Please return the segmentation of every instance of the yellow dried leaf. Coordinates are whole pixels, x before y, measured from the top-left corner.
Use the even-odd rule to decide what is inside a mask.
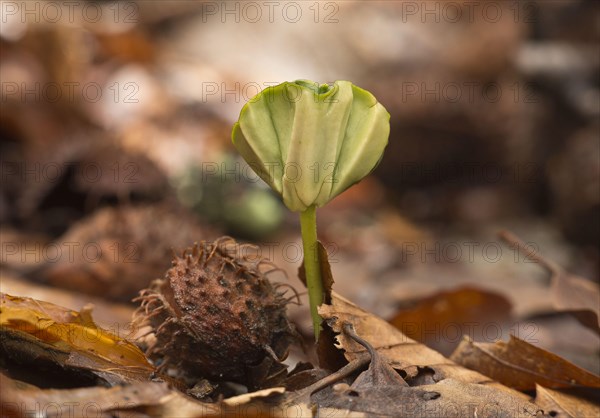
[[[83,314],[49,303],[25,297],[18,297],[0,293],[0,325],[14,331],[27,333],[48,344],[64,350],[84,352],[111,362],[117,365],[128,367],[138,367],[152,371],[153,367],[148,361],[142,351],[133,344],[97,326],[87,311]]]

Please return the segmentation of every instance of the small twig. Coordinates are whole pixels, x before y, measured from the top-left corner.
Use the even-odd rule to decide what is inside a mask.
[[[302,392],[308,391],[309,395],[321,390],[349,376],[355,372],[363,368],[370,363],[370,358],[364,357],[359,357],[349,363],[337,371],[331,374],[302,390]]]

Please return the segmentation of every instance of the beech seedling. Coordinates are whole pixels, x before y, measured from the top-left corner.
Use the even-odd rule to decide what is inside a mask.
[[[318,339],[321,320],[316,309],[323,301],[323,289],[317,247],[316,208],[324,205],[371,172],[379,163],[388,140],[390,128],[390,115],[371,93],[354,85],[348,81],[336,81],[333,85],[321,84],[306,80],[297,80],[266,88],[244,106],[232,132],[233,143],[251,168],[274,190],[280,195],[284,203],[291,211],[299,212],[304,253],[304,266],[315,335]]]

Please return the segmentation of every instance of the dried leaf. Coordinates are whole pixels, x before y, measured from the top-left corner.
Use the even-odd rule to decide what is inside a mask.
[[[580,323],[600,334],[600,291],[598,285],[582,277],[570,274],[562,269],[553,274],[551,289],[552,299],[553,303],[557,310],[567,311],[574,315]]]
[[[114,362],[119,365],[141,367],[153,369],[142,352],[133,344],[96,326],[88,311],[84,310],[80,313],[75,312],[50,303],[23,297],[17,297],[0,293],[0,299],[1,313],[0,324],[16,331],[26,332],[48,343],[60,346],[65,344],[73,349],[91,352],[95,355]]]
[[[143,380],[149,380],[155,369],[147,360],[143,353],[133,344],[97,326],[92,320],[89,312],[78,313],[48,302],[38,301],[32,298],[18,297],[0,293],[0,322],[2,333],[6,338],[3,342],[4,349],[11,348],[7,353],[11,355],[17,354],[13,350],[23,350],[21,354],[30,355],[50,350],[56,353],[62,353],[61,357],[47,356],[51,361],[64,361],[63,366],[91,371],[112,384]],[[25,344],[15,344],[18,340]]]
[[[420,386],[422,390],[439,392],[440,397],[431,401],[427,408],[433,408],[434,412],[427,417],[454,416],[481,418],[486,417],[504,417],[508,418],[519,417],[548,417],[541,414],[540,408],[529,402],[523,401],[520,397],[516,397],[505,391],[498,390],[486,385],[480,385],[457,381],[453,379],[447,379],[433,385]],[[415,417],[426,416],[417,411]],[[432,409],[426,409],[423,413],[428,413]]]
[[[488,324],[510,323],[511,304],[504,296],[488,291],[471,287],[464,287],[448,291],[442,291],[420,301],[412,308],[399,311],[390,322],[406,335],[439,351],[449,354],[456,348],[462,335],[468,335],[475,340],[480,340]],[[439,338],[443,331],[445,335],[450,328],[452,336],[456,335],[456,338]]]
[[[303,389],[324,378],[331,373],[321,368],[315,368],[309,363],[304,363],[300,362],[295,367],[293,371],[289,373],[284,383],[287,391],[298,391]],[[301,370],[298,370],[299,366],[300,365]]]
[[[226,399],[223,402],[224,406],[233,407],[246,404],[256,399],[266,398],[275,395],[282,395],[285,391],[285,387],[275,387],[273,388],[263,389],[258,391],[237,396]]]
[[[408,387],[408,385],[392,367],[388,363],[369,343],[358,336],[354,331],[350,323],[346,323],[343,327],[345,334],[368,350],[371,359],[369,367],[365,372],[361,373],[351,386],[352,390],[360,391],[366,389],[378,389],[389,388]]]
[[[436,382],[450,378],[461,382],[481,384],[508,392],[512,395],[523,400],[528,400],[527,396],[498,383],[479,373],[462,367],[435,351],[409,338],[386,321],[362,310],[337,294],[333,293],[332,305],[322,305],[318,312],[324,317],[335,332],[340,333],[337,338],[338,342],[338,348],[344,349],[344,356],[350,361],[366,356],[366,350],[362,346],[346,336],[342,332],[342,324],[348,322],[352,324],[357,334],[367,341],[381,354],[389,360],[390,364],[394,369],[399,370],[409,385],[413,385],[413,381],[420,381],[423,374],[429,373],[431,381]]]
[[[567,311],[571,313],[585,326],[595,331],[600,335],[600,287],[595,283],[582,277],[575,275],[569,273],[557,264],[543,257],[534,250],[515,235],[507,231],[502,231],[499,235],[501,239],[523,252],[527,257],[536,262],[551,273],[552,277],[551,289],[552,301],[555,308],[560,311]]]
[[[600,417],[600,406],[588,400],[569,394],[559,391],[546,388],[536,384],[536,394],[535,403],[543,409],[548,414],[555,418]]]
[[[26,280],[18,276],[7,275],[0,271],[0,292],[7,293],[13,295],[24,295],[39,300],[52,300],[55,304],[73,309],[83,306],[87,303],[93,304],[94,320],[98,325],[122,337],[130,338],[140,330],[133,326],[131,319],[135,309],[130,304],[110,302],[101,297],[95,297],[83,294],[78,292],[60,288],[44,286]]]
[[[221,404],[200,402],[172,389],[164,382],[137,382],[112,388],[100,387],[90,387],[71,389],[41,389],[12,379],[0,373],[2,416],[23,416],[34,411],[36,415],[52,417],[57,416],[106,416],[135,416],[130,414],[139,413],[143,416],[164,416],[191,417],[213,416],[232,417],[242,416],[250,418],[255,417],[271,417],[310,416],[285,413],[293,410],[272,402],[272,398],[284,392],[283,388],[274,388],[231,398]]]
[[[328,257],[327,251],[320,241],[317,241],[317,253],[320,266],[321,277],[323,282],[324,302],[328,304],[331,302],[331,294],[334,281],[329,262]],[[300,266],[298,270],[298,276],[302,283],[306,286],[306,279],[304,267],[304,261]]]
[[[534,417],[541,418],[540,408],[508,393],[488,386],[462,382],[451,379],[446,379],[438,383],[424,386],[381,390],[375,388],[365,391],[360,395],[369,401],[357,403],[355,395],[342,395],[330,407],[336,407],[340,410],[350,406],[356,411],[364,412],[369,417],[393,417],[436,418],[450,416],[455,417],[492,418]]]
[[[145,409],[144,412],[151,416],[187,418],[207,417],[235,417],[258,418],[269,417],[269,418],[305,416],[309,417],[310,415],[285,414],[285,407],[278,403],[284,388],[272,388],[231,398],[221,403],[204,403],[184,395],[180,392],[174,391],[163,397],[158,405]]]
[[[13,380],[4,375],[0,374],[0,384],[2,391],[0,398],[2,405],[3,416],[27,416],[33,412],[38,416],[88,416],[92,413],[95,417],[102,413],[127,410],[141,406],[159,404],[161,398],[167,395],[170,391],[167,384],[152,382],[138,382],[127,385],[110,388],[97,386],[72,389],[42,389]]]
[[[476,370],[508,386],[519,390],[528,391],[534,390],[537,384],[552,388],[562,388],[580,386],[600,387],[600,377],[578,367],[564,359],[554,354],[532,345],[512,335],[508,343],[500,341],[495,343],[477,343],[465,338],[451,357],[455,362],[471,369]]]
[[[319,361],[319,366],[326,369],[332,370],[336,370],[342,367],[345,363],[344,359],[334,347],[334,337],[331,332],[327,327],[323,327],[317,342],[316,350]],[[323,281],[323,303],[330,304],[332,296],[332,289],[334,282],[327,251],[320,241],[317,241],[317,251],[322,281]],[[304,266],[302,262],[298,270],[298,276],[301,282],[306,286],[306,280]]]
[[[400,409],[400,405],[408,400],[407,397],[423,395],[404,390],[409,387],[400,376],[388,363],[370,344],[355,333],[351,324],[345,323],[343,327],[344,334],[362,346],[370,353],[370,363],[368,369],[360,374],[350,386],[340,394],[339,390],[322,397],[320,404],[330,407],[334,406],[341,410],[360,411],[379,415],[396,414]]]
[[[348,389],[340,393],[323,396],[320,403],[332,408],[362,412],[367,416],[414,417],[464,416],[469,417],[529,417],[540,416],[538,407],[512,392],[485,385],[457,381],[450,378],[431,384],[409,387],[399,375],[387,364],[387,360],[370,343],[356,334],[349,323],[343,323],[342,328],[344,337],[366,348],[371,358],[369,369],[361,374]],[[339,321],[337,317],[332,317],[330,323],[334,323],[334,329]]]
[[[313,411],[320,410],[315,404],[314,409],[312,405],[311,395],[323,389],[328,387],[358,371],[368,363],[368,359],[364,357],[360,359],[356,359],[347,364],[337,371],[323,378],[309,386],[297,391],[290,393],[286,396],[285,401],[281,404],[284,409],[299,409],[300,415],[290,415],[293,416],[300,416],[305,417],[314,416]]]

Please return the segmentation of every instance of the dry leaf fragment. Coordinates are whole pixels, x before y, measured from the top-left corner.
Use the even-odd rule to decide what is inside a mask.
[[[93,353],[97,356],[123,366],[132,366],[153,369],[142,352],[133,344],[99,327],[92,321],[89,311],[75,312],[51,303],[24,297],[18,297],[0,293],[0,324],[16,331],[26,332],[48,343],[59,346],[67,346],[73,349]]]
[[[327,397],[321,396],[321,404],[330,408],[335,408],[339,411],[353,411],[365,413],[367,417],[431,417],[450,416],[473,417],[540,417],[540,408],[509,391],[499,390],[491,386],[462,382],[452,379],[445,379],[437,383],[412,387],[408,386],[369,342],[356,335],[350,324],[346,323],[342,325],[344,335],[367,349],[371,357],[369,369],[361,374],[350,387],[340,393],[331,394]],[[338,318],[332,318],[330,322],[336,322]]]
[[[98,416],[117,417],[163,417],[194,418],[207,416],[214,417],[232,417],[243,416],[249,418],[267,416],[274,418],[286,415],[274,414],[262,414],[268,411],[262,403],[260,408],[254,406],[261,397],[250,394],[246,403],[240,402],[235,408],[213,403],[203,403],[170,388],[163,382],[140,382],[109,388],[99,386],[70,389],[42,389],[8,378],[0,373],[0,384],[2,388],[0,395],[2,417],[29,416],[32,412],[37,416],[44,416],[48,418]]]
[[[578,367],[564,359],[554,354],[532,345],[512,335],[508,343],[500,341],[495,343],[476,343],[465,337],[450,359],[461,365],[480,372],[510,387],[524,391],[533,391],[537,383],[552,388],[561,388],[581,386],[600,387],[600,377]]]
[[[389,360],[391,366],[398,371],[411,387],[394,389],[391,394],[372,392],[364,395],[376,398],[381,395],[388,399],[387,404],[383,401],[376,403],[384,409],[373,410],[365,409],[360,411],[367,413],[393,416],[435,417],[444,416],[487,416],[526,417],[539,416],[539,408],[530,402],[528,396],[505,386],[479,373],[464,368],[425,346],[407,337],[386,321],[360,309],[348,301],[333,293],[331,305],[322,305],[319,312],[338,335],[338,347],[345,351],[344,356],[351,362],[366,358],[367,350],[343,332],[343,323],[350,322],[358,335],[369,343],[381,355]],[[347,403],[326,406],[345,408]],[[361,407],[369,408],[368,403],[362,403]],[[420,377],[424,373],[428,374],[426,379]],[[436,383],[423,385],[423,381]]]
[[[543,257],[539,254],[531,247],[525,243],[515,235],[507,231],[503,231],[498,234],[503,240],[524,253],[527,257],[536,262],[551,273],[552,277],[551,288],[552,302],[555,308],[560,311],[567,311],[571,313],[585,326],[595,331],[600,335],[600,287],[595,283],[582,277],[575,275],[569,273],[557,264]]]
[[[110,302],[100,296],[89,296],[76,291],[72,291],[59,288],[40,285],[26,280],[20,276],[16,275],[4,274],[6,272],[0,272],[0,292],[18,296],[26,296],[39,300],[52,300],[54,304],[66,307],[75,308],[83,305],[87,303],[93,305],[94,321],[100,326],[122,337],[128,338],[134,335],[139,330],[134,327],[131,320],[134,309],[130,304]]]
[[[229,398],[224,400],[223,404],[229,407],[233,407],[246,404],[253,400],[257,399],[266,398],[275,395],[282,395],[285,391],[285,387],[274,387],[272,388],[264,389],[249,393]]]
[[[91,319],[89,312],[78,313],[51,303],[24,297],[16,297],[0,292],[0,328],[4,337],[2,343],[3,349],[13,360],[23,356],[28,359],[39,357],[48,352],[46,359],[63,367],[90,371],[111,384],[144,380],[149,380],[155,370],[141,351],[133,344],[97,326]]]
[[[341,410],[346,407],[352,406],[353,410],[365,413],[367,417],[437,418],[442,417],[503,418],[513,418],[548,417],[540,412],[540,408],[533,404],[522,400],[506,392],[497,390],[488,386],[462,382],[451,379],[446,379],[438,383],[419,387],[397,388],[393,390],[379,390],[373,389],[363,392],[363,396],[370,400],[366,402],[352,402],[352,397],[341,398],[328,407],[336,407]]]
[[[159,403],[151,408],[144,409],[145,413],[152,417],[167,417],[188,418],[210,417],[235,418],[240,417],[249,418],[310,417],[310,415],[289,413],[286,416],[286,406],[280,402],[281,396],[284,392],[284,388],[279,387],[262,390],[228,399],[220,403],[206,403],[198,401],[177,391],[172,391],[162,398]]]
[[[362,369],[370,362],[367,357],[363,356],[364,357],[355,359],[341,368],[337,371],[300,390],[288,394],[285,400],[281,405],[284,409],[298,410],[301,415],[289,415],[292,416],[312,417],[318,406],[313,407],[313,403],[311,399],[311,395],[323,389],[328,387]],[[320,406],[318,409],[321,410]]]
[[[331,303],[331,294],[334,281],[329,262],[328,257],[327,251],[320,241],[317,241],[317,252],[318,258],[320,265],[320,271],[323,284],[323,301],[328,304]],[[301,282],[306,286],[306,278],[304,266],[303,262],[298,269],[298,276]]]
[[[351,386],[345,385],[322,399],[321,403],[329,407],[335,407],[342,410],[365,412],[369,417],[372,413],[378,416],[385,415],[393,416],[401,410],[403,404],[408,404],[416,402],[420,399],[434,399],[438,394],[434,392],[426,395],[421,389],[409,390],[408,385],[388,363],[370,344],[355,333],[351,324],[345,323],[342,328],[345,335],[365,348],[370,356],[369,368],[358,376]]]
[[[427,391],[434,391],[440,394],[439,398],[431,401],[426,410],[417,412],[414,416],[419,417],[427,416],[432,417],[444,417],[448,416],[482,418],[486,417],[493,418],[503,417],[507,418],[524,417],[550,418],[543,414],[539,407],[532,403],[524,401],[519,397],[514,396],[510,393],[489,386],[462,382],[452,379],[446,379],[433,385],[420,386],[420,388]],[[432,409],[435,413],[427,415]]]
[[[425,344],[430,347],[449,355],[457,347],[461,336],[466,334],[477,340],[483,337],[487,324],[508,324],[510,320],[511,304],[505,297],[497,293],[472,287],[464,287],[440,292],[419,301],[414,307],[401,310],[389,321],[407,336]],[[439,338],[442,329],[446,335],[449,329],[456,338]],[[433,334],[431,330],[440,330]]]
[[[367,388],[382,389],[385,387],[408,387],[408,385],[392,367],[388,363],[368,342],[356,335],[351,324],[347,323],[343,326],[344,333],[367,349],[371,359],[369,367],[365,372],[361,373],[351,386],[353,390],[359,391]]]
[[[147,382],[138,382],[127,385],[108,388],[99,386],[70,389],[42,389],[13,380],[0,373],[0,385],[2,389],[0,400],[2,407],[2,416],[29,416],[32,412],[36,416],[55,417],[63,417],[104,416],[104,413],[113,413],[139,407],[158,404],[160,399],[170,392],[167,383]]]
[[[536,394],[535,403],[543,409],[548,414],[555,418],[568,418],[591,417],[600,417],[600,406],[588,400],[556,390],[549,389],[536,384]]]
[[[329,319],[328,323],[337,334],[338,348],[344,349],[344,355],[348,361],[365,357],[366,351],[362,346],[346,336],[342,332],[342,323],[347,322],[351,323],[358,334],[372,345],[375,349],[389,360],[392,367],[406,374],[405,380],[410,384],[412,379],[418,379],[421,373],[433,371],[432,379],[436,382],[446,378],[452,378],[458,381],[488,385],[497,389],[506,391],[527,401],[527,396],[498,383],[486,376],[458,365],[434,350],[409,338],[385,320],[363,310],[333,292],[331,305],[322,305],[319,312],[324,318]]]

